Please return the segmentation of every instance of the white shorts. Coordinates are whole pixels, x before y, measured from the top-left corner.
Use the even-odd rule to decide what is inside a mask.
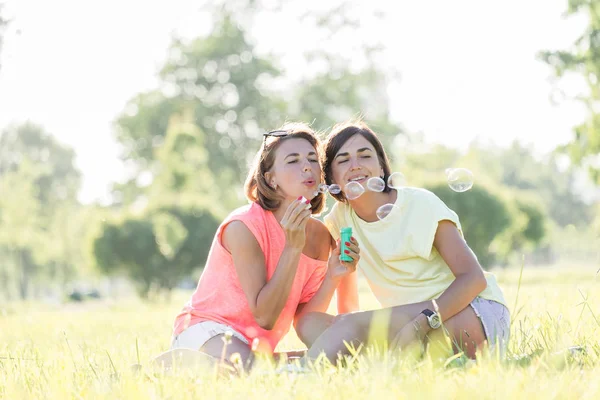
[[[188,348],[198,350],[209,340],[217,336],[222,335],[229,331],[232,332],[233,336],[245,343],[249,344],[248,340],[238,332],[226,325],[211,321],[203,321],[189,327],[178,335],[172,338],[171,349],[184,348]]]

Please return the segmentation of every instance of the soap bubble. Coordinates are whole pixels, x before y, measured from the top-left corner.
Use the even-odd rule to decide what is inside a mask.
[[[400,172],[394,172],[388,177],[388,181],[387,183],[390,188],[394,189],[398,189],[404,186],[405,186],[405,175]]]
[[[452,169],[448,172],[447,181],[449,186],[453,191],[458,192],[464,192],[472,188],[474,181],[473,175],[471,171],[467,169],[463,168],[456,168]]]
[[[396,207],[394,204],[389,203],[381,206],[377,209],[376,213],[377,217],[381,220],[387,217]]]
[[[361,184],[357,182],[350,182],[345,186],[344,191],[344,193],[347,199],[350,200],[354,200],[360,197],[365,191],[365,190]]]
[[[367,186],[368,190],[376,192],[382,192],[385,188],[385,183],[383,179],[379,177],[371,177],[367,182]]]
[[[336,184],[333,184],[328,187],[328,189],[329,193],[333,194],[337,194],[341,193],[341,188],[340,186]]]

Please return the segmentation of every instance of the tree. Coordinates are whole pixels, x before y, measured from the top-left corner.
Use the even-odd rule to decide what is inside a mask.
[[[597,156],[600,152],[600,44],[600,0],[569,0],[568,5],[567,15],[583,14],[588,17],[589,24],[580,37],[576,40],[570,50],[546,51],[540,53],[540,58],[553,67],[555,75],[560,78],[569,73],[576,73],[584,78],[589,88],[589,93],[579,98],[587,108],[590,114],[588,120],[574,128],[574,137],[572,141],[566,148],[573,162],[587,165],[591,176],[594,181],[600,184],[600,166]]]
[[[108,274],[125,274],[137,285],[139,295],[144,298],[163,290],[169,292],[185,277],[195,270],[203,266],[208,254],[209,247],[202,244],[210,243],[218,225],[218,221],[208,210],[187,204],[187,206],[163,206],[154,208],[139,216],[128,216],[119,221],[104,223],[97,237],[92,238],[92,246],[93,256],[100,270]]]
[[[19,168],[0,175],[0,236],[0,250],[4,253],[6,262],[0,265],[0,273],[3,277],[4,294],[10,295],[9,281],[17,282],[20,299],[28,298],[31,281],[39,271],[40,265],[39,261],[40,255],[39,247],[43,233],[43,224],[40,217],[41,205],[37,195],[36,179],[40,174],[40,169],[27,159],[22,161]]]
[[[249,160],[259,147],[262,131],[280,126],[284,119],[284,104],[270,88],[280,72],[269,59],[256,55],[253,44],[246,39],[245,35],[228,15],[223,15],[216,23],[213,33],[208,38],[198,38],[189,42],[175,40],[171,46],[169,59],[161,71],[161,90],[140,94],[132,100],[117,121],[117,138],[125,148],[123,157],[137,166],[138,173],[149,172],[154,175],[157,171],[156,149],[164,143],[170,119],[173,115],[191,111],[195,119],[192,123],[203,132],[202,145],[207,149],[205,163],[222,189],[240,186],[243,181]],[[234,204],[239,205],[237,197]]]
[[[0,242],[1,251],[8,254],[15,269],[12,277],[18,282],[20,296],[25,299],[29,294],[31,283],[43,276],[61,276],[64,282],[72,277],[76,269],[74,264],[80,243],[71,222],[78,208],[76,197],[80,182],[80,175],[74,166],[74,153],[72,149],[62,145],[40,127],[31,123],[8,127],[0,137],[0,179],[3,183],[1,208],[3,238]]]
[[[533,148],[525,146],[516,141],[506,148],[492,146],[472,145],[462,161],[471,165],[477,171],[490,177],[492,183],[520,194],[517,198],[523,198],[523,194],[536,199],[548,215],[558,226],[563,227],[572,224],[578,226],[586,226],[592,217],[593,211],[590,205],[583,201],[575,185],[575,172],[573,167],[565,168],[560,167],[557,154],[550,154],[540,158],[534,157]]]
[[[388,144],[402,129],[389,120],[389,100],[386,94],[387,76],[376,67],[375,49],[365,47],[363,58],[371,62],[360,68],[349,60],[329,55],[323,51],[312,51],[304,57],[309,71],[313,63],[325,65],[323,73],[308,73],[299,78],[287,76],[270,57],[258,54],[247,33],[252,29],[254,12],[260,1],[240,0],[231,3],[217,2],[210,6],[214,20],[214,31],[208,36],[189,41],[174,40],[167,62],[160,72],[161,89],[137,95],[129,104],[117,120],[117,137],[126,150],[122,156],[137,167],[136,176],[127,184],[114,186],[119,196],[126,204],[144,192],[138,176],[156,176],[159,164],[156,151],[164,142],[171,116],[191,112],[195,119],[193,123],[203,134],[202,144],[207,150],[206,164],[215,181],[222,188],[221,201],[230,208],[240,204],[240,197],[230,195],[239,193],[249,163],[259,146],[262,132],[280,126],[287,120],[301,120],[313,123],[315,129],[326,130],[336,122],[363,114]],[[301,18],[313,17],[327,39],[341,29],[332,21],[341,16],[347,21],[345,5],[323,13],[309,12]],[[268,10],[278,13],[280,7],[274,6]]]
[[[119,220],[103,224],[99,232],[92,236],[92,253],[98,267],[105,273],[123,273],[136,283],[140,295],[146,299],[151,293],[164,290],[169,292],[184,278],[203,265],[208,255],[214,234],[222,217],[230,210],[224,209],[220,198],[229,189],[218,185],[206,164],[209,154],[204,145],[205,135],[196,124],[192,109],[182,114],[172,114],[163,145],[154,154],[156,161],[155,178],[145,192],[147,206],[132,211],[138,214],[122,213]],[[216,217],[214,211],[221,213]]]
[[[52,215],[52,207],[58,204],[70,201],[75,201],[80,185],[81,175],[74,165],[75,153],[72,149],[59,143],[52,135],[44,131],[42,127],[29,122],[21,125],[10,126],[0,136],[0,175],[18,170],[21,164],[26,160],[42,167],[41,173],[39,174],[35,183],[37,187],[37,196],[47,214]]]

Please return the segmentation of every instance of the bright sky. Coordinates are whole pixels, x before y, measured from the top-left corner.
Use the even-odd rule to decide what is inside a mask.
[[[584,118],[581,106],[567,100],[556,106],[548,98],[556,94],[548,67],[536,60],[536,53],[543,49],[563,48],[571,43],[586,24],[583,18],[562,19],[567,0],[509,0],[498,2],[430,0],[425,2],[372,0],[355,2],[361,7],[378,8],[385,12],[384,22],[370,24],[365,20],[365,37],[382,42],[386,48],[384,68],[395,67],[402,73],[401,81],[387,88],[392,102],[392,116],[411,131],[422,131],[428,141],[463,147],[477,138],[505,145],[516,139],[533,144],[538,152],[546,152],[570,139],[572,127]],[[118,159],[118,146],[113,138],[112,121],[133,95],[157,86],[156,73],[165,58],[172,31],[188,36],[206,32],[209,27],[206,17],[198,12],[198,0],[107,0],[99,3],[74,0],[4,0],[13,22],[5,39],[0,76],[0,130],[12,123],[30,120],[39,124],[76,150],[78,167],[85,176],[80,198],[86,202],[105,197],[110,183],[122,179],[125,171]],[[305,29],[298,29],[297,13],[326,2],[312,0],[291,3],[282,17],[273,21],[268,14],[258,17],[254,37],[261,50],[283,56],[281,62],[292,75],[300,73],[296,63],[303,49],[319,44]],[[562,82],[560,86],[569,96],[585,90],[580,82],[574,79]]]

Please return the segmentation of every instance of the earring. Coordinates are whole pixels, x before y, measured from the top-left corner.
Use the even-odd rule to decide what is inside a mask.
[[[271,184],[273,189],[276,190],[277,190],[277,184],[275,183],[273,183]]]

